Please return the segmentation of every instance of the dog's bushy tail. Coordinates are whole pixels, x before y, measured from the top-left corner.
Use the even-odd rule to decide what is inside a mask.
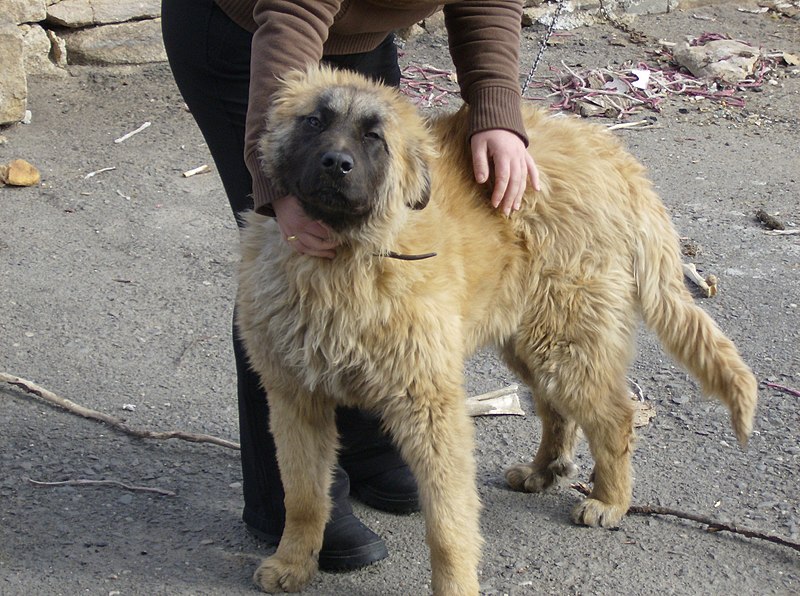
[[[751,370],[743,361],[735,345],[720,329],[710,316],[697,305],[685,285],[677,234],[659,202],[660,214],[640,228],[641,233],[634,266],[643,317],[646,324],[655,331],[669,353],[698,380],[704,393],[718,397],[730,411],[733,428],[740,444],[745,445],[750,434],[757,400],[757,382]]]

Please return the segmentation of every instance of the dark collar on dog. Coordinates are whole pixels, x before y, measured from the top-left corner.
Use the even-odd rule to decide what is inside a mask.
[[[398,253],[394,251],[389,251],[386,253],[380,253],[376,256],[380,256],[402,260],[412,261],[421,260],[437,256],[437,253],[434,252],[418,254],[406,254]]]

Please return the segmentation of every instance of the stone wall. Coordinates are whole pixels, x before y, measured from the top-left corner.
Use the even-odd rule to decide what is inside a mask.
[[[0,0],[0,126],[25,119],[27,96],[27,76],[33,74],[64,75],[69,64],[139,64],[166,60],[160,32],[160,0]],[[570,28],[593,23],[598,17],[600,0],[567,0],[559,20],[559,28]],[[684,2],[696,3],[703,0],[605,0],[606,6],[621,14],[665,13]],[[549,24],[555,4],[544,0],[526,0],[525,19],[527,24],[540,23]]]
[[[0,125],[21,121],[25,118],[27,98],[27,75],[66,75],[68,64],[138,64],[166,60],[160,32],[160,0],[0,0]]]

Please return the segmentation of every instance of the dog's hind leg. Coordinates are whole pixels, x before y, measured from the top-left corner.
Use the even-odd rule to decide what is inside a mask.
[[[556,304],[555,312],[570,314],[548,320],[549,326],[526,324],[521,327],[535,332],[527,334],[522,332],[506,345],[503,354],[509,366],[531,386],[543,427],[542,442],[533,463],[513,467],[505,473],[511,488],[536,492],[575,471],[571,458],[574,451],[578,426],[584,431],[595,461],[594,486],[589,498],[578,505],[572,515],[574,522],[591,526],[614,527],[628,510],[632,494],[631,465],[633,407],[626,382],[626,371],[631,358],[635,311],[626,310],[624,302],[612,298],[620,292],[604,291],[601,284],[588,285],[585,292],[569,291],[570,299]]]
[[[571,342],[561,341],[553,344],[543,378],[537,387],[543,394],[535,397],[550,402],[579,426],[584,432],[594,459],[593,484],[590,496],[577,505],[572,514],[573,522],[589,526],[616,527],[630,505],[632,493],[631,457],[634,443],[633,420],[634,409],[626,378],[627,365],[630,359],[631,331],[623,316],[605,318],[606,326],[595,325],[603,318],[593,318],[594,334],[586,325],[584,333],[574,335]]]
[[[479,525],[480,503],[475,484],[475,465],[473,457],[473,426],[466,410],[466,400],[459,383],[452,383],[449,388],[438,382],[434,385],[431,381],[429,392],[410,391],[407,395],[388,400],[382,414],[384,423],[416,478],[426,524],[427,541],[430,548],[433,594],[444,596],[475,596],[479,593],[478,568],[482,540]]]
[[[535,493],[543,491],[577,475],[578,469],[573,460],[577,437],[577,426],[573,420],[564,419],[546,400],[538,399],[536,403],[536,410],[542,424],[542,439],[533,461],[514,465],[506,470],[505,477],[508,484],[513,490]]]
[[[544,396],[543,388],[537,389],[537,378],[531,373],[531,369],[523,359],[517,355],[512,344],[507,344],[502,351],[502,355],[509,368],[513,371],[526,383],[533,393],[537,413],[542,425],[542,438],[533,462],[515,464],[506,470],[505,478],[510,488],[517,491],[537,493],[558,485],[564,480],[574,477],[579,470],[573,461],[574,453],[578,438],[577,426],[573,420],[566,418],[547,400],[536,396]]]
[[[285,493],[286,522],[281,540],[276,553],[263,561],[255,573],[254,581],[265,592],[296,592],[304,588],[311,580],[316,572],[324,531],[331,509],[329,491],[338,442],[335,421],[334,405],[320,396],[304,394],[284,395],[273,389],[269,394],[271,429],[276,445],[278,462]]]
[[[634,408],[623,378],[616,382],[611,379],[599,387],[587,387],[586,391],[594,392],[594,399],[601,400],[600,406],[585,410],[578,415],[578,421],[587,438],[595,463],[592,475],[593,485],[590,495],[576,506],[572,513],[574,523],[611,528],[616,527],[629,508],[632,494],[631,461],[634,440],[633,423]]]

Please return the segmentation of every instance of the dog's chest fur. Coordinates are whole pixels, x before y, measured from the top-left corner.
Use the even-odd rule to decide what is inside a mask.
[[[415,273],[424,264],[388,261],[377,256],[366,262],[350,262],[347,255],[330,261],[296,255],[284,245],[270,221],[249,228],[243,247],[242,291],[250,299],[239,302],[241,324],[257,327],[264,348],[256,351],[272,372],[267,378],[280,379],[288,375],[311,391],[320,390],[343,403],[362,402],[406,393],[421,376],[432,379],[463,360],[463,343],[460,313],[448,307],[446,296],[454,291],[447,279],[437,283]],[[248,252],[260,245],[257,258],[248,258]]]

